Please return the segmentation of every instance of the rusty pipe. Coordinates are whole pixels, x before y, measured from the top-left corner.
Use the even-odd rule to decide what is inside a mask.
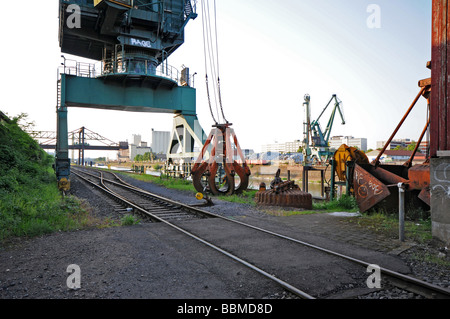
[[[427,123],[419,139],[416,144],[415,149],[414,149],[412,154],[408,161],[404,163],[404,166],[408,168],[410,168],[412,165],[413,158],[414,158],[417,151],[427,131],[430,124],[430,119],[428,119]]]
[[[382,150],[374,161],[373,163],[376,167],[379,165],[379,161],[381,157],[386,150],[389,145],[399,130],[410,113],[426,89],[426,87],[423,87],[411,105],[402,119],[393,133],[389,139],[386,143]]]

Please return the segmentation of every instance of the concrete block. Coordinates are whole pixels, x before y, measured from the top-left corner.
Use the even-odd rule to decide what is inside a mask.
[[[447,243],[450,243],[450,157],[442,157],[440,158],[435,158],[431,159],[431,169],[430,173],[431,185],[431,207],[432,229],[433,236]]]

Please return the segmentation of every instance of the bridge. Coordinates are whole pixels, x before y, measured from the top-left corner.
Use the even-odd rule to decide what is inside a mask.
[[[84,127],[69,132],[68,137],[69,141],[73,141],[71,145],[68,145],[69,150],[79,150],[79,159],[83,159],[81,163],[84,163],[84,151],[88,150],[105,151],[116,151],[128,149],[128,142],[115,142],[107,138]],[[39,144],[44,150],[56,150],[57,132],[55,131],[26,131],[34,140],[45,140]],[[101,142],[102,145],[90,145],[87,141]]]

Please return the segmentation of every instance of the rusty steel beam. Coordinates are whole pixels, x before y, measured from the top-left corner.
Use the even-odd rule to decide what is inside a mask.
[[[450,150],[450,126],[449,75],[448,63],[450,62],[449,41],[450,33],[449,19],[450,0],[433,0],[432,5],[432,63],[431,67],[432,81],[431,104],[430,117],[431,115],[430,128],[430,153],[431,157],[437,157],[438,151],[443,151]]]
[[[394,131],[389,139],[386,143],[382,150],[380,152],[377,157],[373,162],[374,166],[378,166],[380,162],[379,161],[381,157],[384,153],[399,130],[418,101],[425,92],[426,91],[426,87],[422,87],[419,93],[414,100],[411,105],[408,109],[406,113],[401,120]]]
[[[411,168],[412,166],[412,162],[415,156],[422,141],[428,129],[430,122],[430,120],[428,120],[426,125],[421,135],[418,140],[411,156],[403,165],[408,168]]]

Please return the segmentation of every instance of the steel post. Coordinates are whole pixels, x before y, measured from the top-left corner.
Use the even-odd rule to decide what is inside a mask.
[[[399,240],[403,242],[405,241],[404,230],[405,232],[405,223],[404,225],[405,219],[405,185],[402,183],[398,183],[399,195]]]
[[[431,116],[430,131],[430,143],[431,157],[438,157],[438,151],[445,151],[450,150],[450,117],[449,94],[450,84],[448,63],[450,58],[449,44],[450,28],[448,16],[450,8],[450,0],[433,0],[432,5],[432,55],[431,68],[432,88],[430,101],[431,105],[430,118]]]
[[[333,201],[335,197],[335,171],[336,161],[334,160],[330,160],[331,164],[331,183],[330,188],[331,186],[330,195],[330,201]]]
[[[434,237],[450,245],[450,215],[449,210],[450,202],[450,198],[449,194],[450,186],[448,171],[450,166],[450,103],[449,97],[450,87],[450,68],[448,67],[450,58],[450,49],[449,45],[450,31],[450,22],[449,18],[450,8],[450,0],[432,0],[432,25],[431,80],[430,113],[430,159],[431,195],[430,201],[431,207],[432,233]]]
[[[69,156],[68,135],[67,112],[67,108],[63,107],[59,107],[57,110],[57,139],[55,161],[55,170],[57,178],[59,189],[63,190],[67,190],[70,186],[69,179],[70,181],[70,161]]]

